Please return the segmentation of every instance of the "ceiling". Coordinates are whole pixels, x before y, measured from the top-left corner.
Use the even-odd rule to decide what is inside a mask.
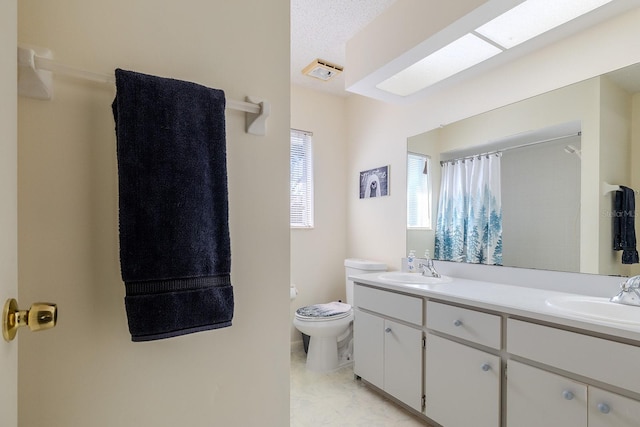
[[[341,96],[346,96],[350,93],[345,90],[345,80],[344,75],[349,72],[345,57],[346,42],[393,4],[396,0],[291,0],[291,84],[299,85]],[[322,59],[345,67],[345,71],[328,81],[324,81],[303,75],[301,70],[316,58]],[[640,79],[636,78],[640,69],[635,67],[634,72],[629,71],[616,73],[615,80],[633,93],[640,91]]]
[[[315,59],[319,58],[338,65],[345,66],[345,46],[347,41],[396,1],[391,0],[291,0],[291,83],[339,95],[346,96],[344,74],[343,73],[326,82],[303,75],[301,70]],[[345,67],[345,73],[349,70]]]

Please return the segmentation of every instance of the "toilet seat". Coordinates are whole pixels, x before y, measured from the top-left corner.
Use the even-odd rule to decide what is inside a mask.
[[[339,302],[334,302],[326,304],[318,304],[302,307],[296,310],[295,317],[302,321],[326,321],[342,319],[351,315],[353,312],[351,305]]]
[[[316,322],[324,322],[342,319],[352,314],[352,311],[347,312],[329,316],[321,317],[306,316],[302,315],[296,313],[295,317],[301,321]]]

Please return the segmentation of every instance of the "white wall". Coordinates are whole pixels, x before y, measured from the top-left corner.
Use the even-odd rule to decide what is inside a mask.
[[[19,385],[19,421],[21,426],[77,427],[150,426],[281,426],[289,424],[289,245],[288,206],[289,100],[289,2],[252,0],[191,0],[183,3],[164,0],[109,1],[61,0],[46,1],[24,0],[19,3],[19,42],[51,48],[59,62],[83,69],[109,74],[116,67],[187,80],[224,89],[228,98],[242,100],[246,94],[262,97],[273,103],[266,138],[245,134],[243,112],[227,112],[227,131],[232,271],[236,308],[232,327],[146,343],[131,343],[127,327],[118,256],[117,178],[114,125],[111,109],[114,88],[57,76],[53,102],[19,98],[19,272],[21,301],[50,300],[59,303],[59,324],[55,329],[39,334],[23,334],[20,338]]]
[[[486,73],[474,79],[439,92],[426,99],[405,106],[385,104],[358,96],[348,98],[347,107],[349,115],[349,154],[348,173],[352,176],[365,169],[391,163],[391,197],[377,199],[374,205],[360,201],[353,197],[349,197],[348,256],[372,257],[398,269],[405,250],[405,240],[404,199],[406,138],[449,123],[614,70],[640,61],[640,51],[637,47],[640,31],[637,23],[640,18],[640,10],[634,10],[504,66]],[[582,194],[587,190],[596,193],[600,184],[597,174],[585,182]],[[349,182],[351,194],[355,194],[356,183]],[[593,212],[599,212],[596,204]]]
[[[292,86],[291,95],[291,128],[313,132],[315,219],[314,229],[291,229],[291,281],[299,289],[299,295],[291,304],[290,317],[292,321],[296,308],[308,305],[346,299],[345,290],[344,263],[346,252],[346,217],[347,187],[344,183],[350,180],[346,173],[347,167],[346,160],[347,130],[346,103],[345,98],[297,86]],[[293,342],[302,340],[300,334],[291,324],[291,337]]]

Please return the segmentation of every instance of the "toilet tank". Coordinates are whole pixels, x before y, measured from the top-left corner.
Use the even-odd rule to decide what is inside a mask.
[[[387,267],[385,264],[375,261],[360,259],[350,258],[345,260],[344,264],[345,266],[345,282],[347,303],[353,305],[353,296],[354,284],[352,280],[349,280],[349,276],[354,275],[386,271]]]

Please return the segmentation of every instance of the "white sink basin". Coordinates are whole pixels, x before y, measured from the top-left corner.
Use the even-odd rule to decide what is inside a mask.
[[[378,277],[380,280],[392,283],[410,285],[425,285],[447,283],[453,280],[447,276],[442,276],[439,278],[428,276],[424,276],[419,273],[412,273],[395,271],[393,272],[389,272],[381,273]]]
[[[609,298],[582,296],[575,296],[563,296],[553,297],[546,300],[547,305],[562,312],[576,316],[582,317],[614,323],[640,326],[640,307],[609,302]]]

